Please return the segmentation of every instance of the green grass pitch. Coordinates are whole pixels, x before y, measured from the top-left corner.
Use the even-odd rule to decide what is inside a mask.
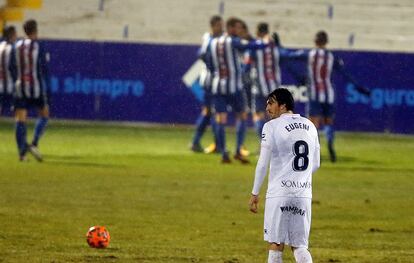
[[[221,166],[218,155],[193,154],[187,148],[193,128],[168,126],[160,127],[132,127],[97,124],[86,125],[61,122],[51,122],[41,143],[41,149],[45,158],[44,163],[38,163],[32,158],[28,163],[18,163],[12,122],[0,122],[0,262],[210,262],[237,263],[267,262],[267,247],[262,238],[264,184],[259,215],[250,214],[247,204],[253,181],[256,157],[251,158],[253,164],[246,166],[236,163]],[[314,262],[356,262],[377,263],[414,262],[414,137],[410,136],[352,133],[337,133],[338,163],[333,165],[324,158],[321,169],[314,175],[313,189],[314,193],[310,247]],[[106,225],[111,235],[111,242],[109,248],[100,250],[89,248],[85,240],[86,232],[91,225]],[[257,151],[257,140],[251,130],[247,137],[247,148]],[[287,249],[284,258],[285,262],[294,262],[291,251]],[[230,129],[228,137],[230,150],[234,144],[234,133]],[[326,157],[325,141],[322,135],[322,156]],[[211,141],[211,137],[209,133],[204,139],[204,145]]]

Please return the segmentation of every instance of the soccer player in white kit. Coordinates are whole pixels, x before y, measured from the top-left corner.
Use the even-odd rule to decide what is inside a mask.
[[[312,175],[320,166],[320,147],[317,130],[314,124],[306,118],[294,113],[294,101],[290,92],[286,89],[281,88],[275,90],[268,95],[266,110],[272,119],[263,126],[260,155],[256,168],[254,184],[249,203],[251,212],[256,213],[259,200],[259,193],[270,163],[270,168],[266,198],[264,224],[264,240],[269,243],[269,250],[268,263],[281,263],[284,245],[288,245],[292,248],[296,262],[303,263],[312,262],[312,258],[308,250],[308,243],[311,221]]]

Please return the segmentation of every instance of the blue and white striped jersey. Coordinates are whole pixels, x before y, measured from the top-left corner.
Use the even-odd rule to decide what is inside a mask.
[[[233,94],[242,90],[242,79],[241,58],[242,56],[240,52],[249,49],[255,50],[256,49],[264,48],[266,45],[250,42],[242,43],[242,40],[238,37],[232,36],[225,34],[220,37],[216,38],[211,41],[210,48],[213,64],[213,68],[212,93],[223,95]]]
[[[280,57],[278,48],[276,47],[274,42],[260,39],[255,42],[261,44],[267,44],[268,46],[263,49],[258,49],[250,53],[251,57],[252,69],[251,76],[254,80],[255,86],[252,93],[267,97],[270,93],[281,85],[281,78],[279,62]]]
[[[242,44],[240,38],[231,36],[226,34],[218,38],[214,38],[211,42],[210,48],[212,57],[214,71],[212,85],[212,93],[221,95],[234,94],[242,89],[241,69],[241,65],[239,49]]]
[[[310,102],[334,104],[335,98],[335,89],[331,81],[331,74],[334,72],[340,73],[346,80],[355,85],[358,92],[366,95],[370,94],[370,90],[366,87],[362,86],[345,70],[343,60],[334,56],[332,52],[324,48],[315,48],[307,51],[303,50],[299,50],[295,52],[288,52],[285,54],[281,54],[281,59],[285,58],[289,60],[297,60],[306,61],[307,65],[308,85],[308,97]],[[302,82],[302,76],[296,72],[289,68],[293,76],[300,82]]]
[[[46,54],[38,41],[29,39],[23,39],[16,42],[14,52],[14,62],[16,69],[17,76],[16,77],[15,84],[16,94],[17,98],[25,98],[36,99],[46,96],[48,86],[47,79],[47,63]]]
[[[314,101],[318,102],[323,103],[333,104],[335,96],[331,81],[331,74],[333,69],[334,63],[334,58],[333,54],[329,51],[325,49],[319,48],[311,49],[308,55],[308,70],[310,82],[309,89],[309,97],[310,101]]]
[[[11,95],[14,91],[14,87],[13,76],[11,66],[11,62],[13,46],[12,44],[7,42],[8,41],[2,41],[0,44],[0,94],[4,94]]]

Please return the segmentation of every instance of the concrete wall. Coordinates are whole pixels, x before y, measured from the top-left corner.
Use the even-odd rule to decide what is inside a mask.
[[[237,16],[246,20],[250,28],[254,30],[255,26],[258,22],[265,21],[269,23],[272,31],[278,31],[285,46],[298,47],[312,47],[313,34],[320,29],[325,29],[330,35],[330,48],[368,50],[399,51],[414,52],[414,27],[412,23],[414,11],[414,1],[408,0],[326,0],[254,0],[151,0],[103,0],[103,10],[100,9],[101,0],[44,0],[42,10],[25,10],[25,18],[36,18],[39,22],[42,37],[57,39],[101,40],[164,43],[198,44],[201,40],[202,33],[208,30],[208,21],[210,16],[219,12],[220,3],[224,2],[224,17]],[[349,37],[354,34],[354,45],[349,45]],[[333,17],[327,16],[332,5]],[[20,27],[22,23],[13,23]]]

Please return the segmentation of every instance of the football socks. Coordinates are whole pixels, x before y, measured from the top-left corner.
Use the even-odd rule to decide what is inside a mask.
[[[297,263],[312,263],[312,258],[310,252],[305,248],[296,248],[294,251],[294,256]]]
[[[48,118],[42,117],[37,120],[34,131],[34,135],[33,139],[32,144],[37,147],[40,138],[43,134],[45,129],[48,122]]]
[[[273,250],[269,250],[268,261],[268,263],[283,263],[282,255],[282,251]]]
[[[240,150],[244,142],[246,131],[246,121],[241,119],[240,118],[237,122],[236,126],[237,142],[236,154],[240,154]]]
[[[27,130],[25,122],[19,122],[16,122],[16,128],[15,132],[17,145],[18,146],[19,156],[24,156],[27,150],[27,146],[26,137]]]
[[[196,122],[196,130],[194,135],[192,144],[195,145],[200,145],[200,141],[210,121],[210,115],[206,115],[200,114]]]

